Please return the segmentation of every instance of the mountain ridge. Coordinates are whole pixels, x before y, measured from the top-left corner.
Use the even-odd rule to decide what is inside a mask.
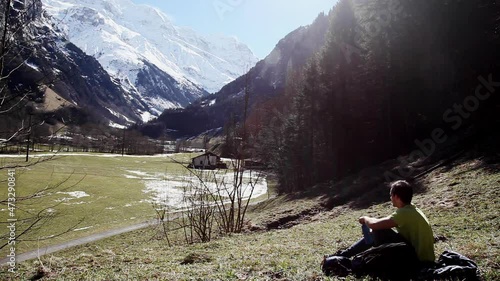
[[[253,111],[256,105],[279,97],[284,92],[286,83],[289,76],[303,68],[311,57],[322,49],[329,26],[329,16],[321,12],[312,24],[300,27],[291,32],[278,42],[270,54],[260,61],[245,74],[237,78],[232,82],[226,85],[217,93],[203,97],[183,109],[168,109],[159,117],[143,127],[142,132],[151,137],[158,137],[166,129],[174,133],[175,137],[190,137],[212,129],[223,127],[232,115],[236,120],[241,121],[244,104],[244,91],[248,87],[249,95],[249,114]]]
[[[127,94],[116,79],[110,77],[95,58],[86,54],[79,48],[67,39],[62,32],[54,23],[52,18],[44,12],[41,0],[33,0],[25,2],[16,1],[11,3],[11,8],[6,16],[4,23],[8,28],[7,41],[15,42],[12,47],[6,44],[5,62],[1,81],[6,84],[5,93],[26,102],[26,108],[20,108],[16,114],[5,115],[1,123],[1,127],[8,131],[12,129],[29,114],[39,115],[45,128],[49,125],[63,124],[70,125],[80,125],[87,122],[122,128],[142,121],[141,114],[149,111],[149,106],[140,100],[134,99],[127,99]],[[51,106],[47,105],[52,101],[57,101]]]
[[[152,109],[149,113],[157,115],[167,108],[185,107],[191,102],[211,92],[214,92],[243,73],[249,66],[258,61],[249,48],[232,37],[224,37],[218,36],[216,40],[202,36],[192,29],[185,27],[177,27],[157,8],[144,5],[137,5],[128,0],[109,0],[105,1],[87,0],[82,1],[70,0],[43,0],[44,7],[49,14],[55,18],[68,39],[88,54],[96,58],[111,76],[118,79],[128,93],[135,98],[143,98],[142,90],[153,85],[143,85],[137,78],[140,71],[153,65],[177,81],[159,88],[171,88],[169,97],[158,97],[164,101],[158,103],[146,102]],[[191,93],[192,97],[186,99]]]

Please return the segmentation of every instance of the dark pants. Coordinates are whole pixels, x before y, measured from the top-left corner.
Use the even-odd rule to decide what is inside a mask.
[[[362,225],[362,229],[364,237],[362,238],[347,249],[341,252],[341,255],[347,257],[351,257],[365,251],[374,246],[378,246],[383,244],[392,243],[397,243],[402,242],[409,243],[401,235],[391,229],[377,230],[370,231],[370,230],[366,225]]]

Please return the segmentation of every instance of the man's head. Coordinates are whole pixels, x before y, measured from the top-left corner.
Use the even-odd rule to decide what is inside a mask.
[[[403,180],[397,180],[399,181],[392,182],[390,186],[391,186],[390,194],[391,196],[391,200],[394,206],[399,207],[406,205],[410,204],[412,199],[413,193],[413,189],[411,185],[407,181]],[[401,206],[397,206],[399,205],[403,205]]]

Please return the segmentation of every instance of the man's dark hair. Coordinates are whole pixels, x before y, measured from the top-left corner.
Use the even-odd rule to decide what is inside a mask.
[[[393,195],[397,195],[403,203],[408,204],[410,204],[412,199],[413,193],[413,189],[411,185],[411,184],[404,180],[397,180],[399,181],[392,182],[390,186],[391,186],[390,194]]]

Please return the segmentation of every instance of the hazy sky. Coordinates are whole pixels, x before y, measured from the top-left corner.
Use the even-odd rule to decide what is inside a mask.
[[[326,13],[332,8],[336,0],[207,0],[131,0],[138,4],[147,4],[158,8],[170,16],[176,26],[188,26],[203,34],[223,34],[236,37],[241,41],[249,46],[256,56],[262,59],[269,54],[280,39],[293,30],[301,26],[310,24],[322,10]]]

